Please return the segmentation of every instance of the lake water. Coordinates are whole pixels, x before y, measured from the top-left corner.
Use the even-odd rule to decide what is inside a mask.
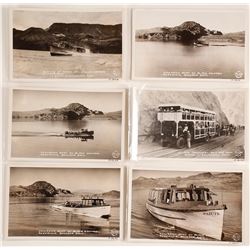
[[[196,234],[191,234],[183,229],[177,228],[173,226],[163,222],[153,217],[147,210],[145,206],[146,201],[149,190],[134,189],[132,199],[132,210],[131,233],[131,237],[141,239],[163,239],[161,235],[164,235],[165,239],[184,240],[182,239],[203,240],[210,240],[212,239]],[[227,205],[227,210],[225,210],[224,219],[223,229],[224,237],[223,241],[240,241],[242,232],[241,213],[242,208],[241,193],[225,192],[221,193],[219,192],[215,192],[219,195],[215,197],[220,202]]]
[[[13,50],[13,74],[14,78],[49,79],[57,78],[88,79],[114,79],[121,78],[122,70],[122,55],[118,54],[96,54],[88,53],[81,54],[74,56],[51,56],[49,51],[18,50]]]
[[[178,42],[136,41],[135,44],[135,58],[134,62],[135,66],[135,76],[140,77],[159,78],[163,77],[177,78],[181,77],[186,78],[199,78],[236,79],[235,72],[239,73],[240,78],[244,78],[244,58],[245,48],[238,46],[212,46],[196,47],[188,45],[184,45]]]
[[[119,200],[107,200],[105,201],[111,205],[111,216],[109,219],[95,218],[58,211],[54,210],[51,206],[56,203],[60,204],[68,200],[78,200],[75,198],[10,198],[9,215],[9,227],[8,232],[9,236],[53,236],[60,237],[58,236],[79,237],[119,237]]]
[[[36,158],[40,157],[45,158],[63,158],[96,159],[120,159],[121,147],[121,120],[87,120],[65,121],[38,121],[30,120],[32,121],[25,120],[27,121],[16,121],[12,122],[12,133],[18,136],[12,136],[12,149],[11,151],[12,157],[27,157]],[[82,141],[76,138],[66,138],[62,136],[49,136],[48,133],[63,134],[66,130],[74,131],[78,131],[83,128],[94,131],[94,139],[92,140]],[[34,133],[34,136],[19,136],[28,133]]]

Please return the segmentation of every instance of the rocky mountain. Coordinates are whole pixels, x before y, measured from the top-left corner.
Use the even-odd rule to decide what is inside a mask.
[[[93,24],[83,23],[54,23],[46,29],[35,27],[31,27],[23,31],[21,30],[13,29],[13,49],[19,49],[34,50],[49,51],[51,45],[61,43],[63,43],[66,49],[70,49],[76,46],[84,48],[88,48],[93,53],[101,53],[122,54],[122,24],[112,25]]]
[[[35,111],[13,111],[12,116],[13,119],[31,119],[44,121],[51,120],[80,120],[84,118],[85,116],[94,115],[101,115],[105,114],[101,111],[96,110],[92,110],[79,103],[73,103],[61,108],[51,108]]]
[[[51,184],[45,181],[38,181],[28,186],[10,186],[9,195],[12,197],[53,197],[57,195],[61,195],[63,194],[65,195],[70,194],[72,193],[68,190],[62,189],[57,189]]]
[[[193,175],[186,177],[164,178],[153,178],[139,177],[133,180],[133,189],[145,189],[157,187],[161,188],[165,187],[169,187],[172,185],[177,185],[177,187],[187,187],[193,184],[198,186],[202,186],[207,187],[213,190],[228,191],[240,191],[242,188],[242,173],[216,173],[204,172],[206,173],[201,173]]]
[[[150,29],[138,30],[136,32],[136,38],[138,39],[159,40],[179,40],[185,42],[191,42],[195,41],[201,37],[203,36],[212,35],[222,35],[221,31],[210,30],[204,27],[198,23],[193,21],[186,21],[180,25],[173,27],[158,27]]]
[[[215,94],[211,92],[189,91],[172,91],[150,90],[144,90],[140,97],[139,116],[139,143],[150,140],[152,141],[157,140],[158,136],[160,133],[160,123],[157,119],[157,112],[159,104],[180,104],[187,105],[193,107],[204,109],[216,112],[216,119],[221,123],[228,124],[229,122],[227,116],[226,116],[218,98]]]

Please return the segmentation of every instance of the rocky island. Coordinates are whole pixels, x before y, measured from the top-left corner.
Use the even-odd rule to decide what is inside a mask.
[[[179,41],[188,44],[198,44],[206,46],[210,45],[212,46],[216,46],[235,45],[244,46],[245,40],[245,33],[244,31],[232,33],[227,33],[223,34],[221,31],[215,30],[210,30],[198,23],[193,21],[186,21],[180,25],[173,27],[157,27],[149,29],[139,30],[136,31],[136,40],[139,41],[147,40],[154,41]]]
[[[121,111],[104,113],[104,112],[97,110],[92,110],[79,103],[70,103],[70,104],[64,107],[60,108],[50,108],[34,111],[13,111],[12,115],[12,119],[14,120],[21,119],[27,119],[43,121],[52,121],[73,120],[81,120],[85,118],[92,119],[102,119],[117,120],[121,119],[122,113]]]
[[[56,188],[51,184],[45,181],[38,181],[28,186],[21,186],[23,185],[15,186],[10,186],[9,195],[11,197],[46,197],[63,196],[72,195],[71,191],[65,189],[57,188],[59,189]]]
[[[19,186],[10,186],[9,195],[11,197],[55,197],[76,196],[92,196],[92,195],[105,198],[106,199],[119,199],[120,197],[120,192],[116,190],[112,190],[107,192],[97,194],[92,192],[87,192],[83,190],[76,192],[75,193],[69,190],[60,188],[57,188],[51,184],[45,181],[37,181],[32,184],[27,186],[17,185]]]

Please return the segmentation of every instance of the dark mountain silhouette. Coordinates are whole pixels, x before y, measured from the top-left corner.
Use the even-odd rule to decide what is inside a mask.
[[[27,29],[23,31],[15,29],[13,29],[13,48],[18,49],[35,50],[48,51],[50,48],[50,46],[56,43],[63,43],[66,48],[72,48],[76,46],[87,48],[93,53],[101,53],[122,54],[122,24],[112,25],[108,25],[80,23],[53,23],[49,28],[45,29],[32,27]]]
[[[223,32],[215,30],[210,30],[198,23],[193,21],[186,21],[180,25],[173,27],[156,27],[151,29],[137,30],[136,33],[136,38],[138,39],[159,40],[178,40],[187,43],[193,42],[204,36],[223,36]]]
[[[13,111],[12,115],[13,119],[23,119],[21,118],[40,120],[80,120],[89,115],[101,115],[105,114],[101,111],[95,110],[91,110],[83,105],[79,103],[72,103],[62,108],[51,108],[35,111]]]
[[[62,189],[57,189],[51,184],[45,181],[38,181],[28,186],[10,186],[9,195],[12,197],[54,197],[55,195],[59,195],[63,194],[65,195],[70,194],[72,193],[68,190]]]

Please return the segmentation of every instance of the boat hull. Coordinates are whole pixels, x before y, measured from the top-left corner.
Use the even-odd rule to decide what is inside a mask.
[[[73,55],[69,53],[57,52],[50,52],[50,55],[53,56],[71,56]]]
[[[221,240],[222,236],[224,209],[220,209],[201,211],[181,212],[183,211],[172,211],[174,210],[160,208],[151,204],[147,201],[146,207],[150,214],[151,214],[156,218],[162,221],[180,228],[206,236],[214,239]]]
[[[66,207],[62,205],[52,205],[53,208],[57,210],[71,213],[76,214],[83,215],[91,217],[100,218],[106,218],[110,216],[111,208],[111,206],[109,205],[104,206],[88,207],[78,208],[70,207]]]

